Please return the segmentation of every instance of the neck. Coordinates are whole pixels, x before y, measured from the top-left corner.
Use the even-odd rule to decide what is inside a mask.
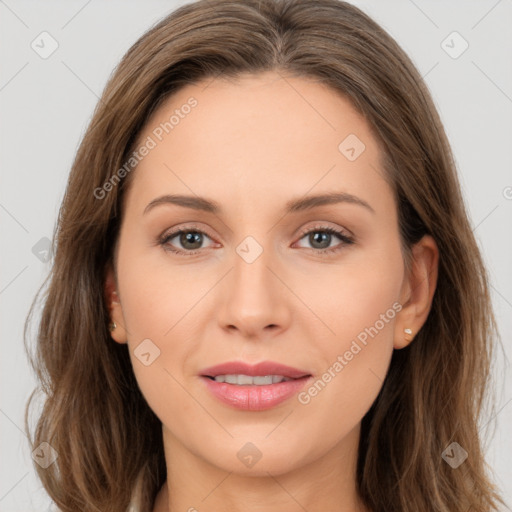
[[[234,512],[312,512],[328,510],[334,512],[368,512],[359,499],[356,488],[356,466],[360,427],[359,425],[337,445],[327,450],[325,454],[305,464],[292,467],[287,471],[272,471],[273,467],[264,467],[263,458],[254,467],[261,466],[258,472],[243,473],[221,469],[187,450],[169,431],[164,428],[164,445],[168,478],[157,496],[153,512],[175,512],[179,511],[200,512],[206,509],[210,512],[219,512],[227,510]]]

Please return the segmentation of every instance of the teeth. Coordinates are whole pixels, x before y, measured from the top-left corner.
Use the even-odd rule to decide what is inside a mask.
[[[278,375],[254,376],[249,376],[240,374],[238,375],[218,375],[213,379],[217,382],[226,383],[238,385],[267,385],[284,381],[293,380],[290,378]]]

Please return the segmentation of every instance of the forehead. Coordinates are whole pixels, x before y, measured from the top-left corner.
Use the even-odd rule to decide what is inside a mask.
[[[355,109],[347,98],[333,89],[310,78],[294,77],[274,72],[230,78],[207,79],[180,89],[167,99],[152,115],[139,135],[136,148],[145,144],[152,147],[137,165],[129,192],[128,202],[146,202],[165,192],[194,194],[216,198],[220,202],[244,204],[263,200],[286,201],[290,196],[341,190],[379,200],[384,192],[392,193],[383,177],[378,143],[365,119]]]

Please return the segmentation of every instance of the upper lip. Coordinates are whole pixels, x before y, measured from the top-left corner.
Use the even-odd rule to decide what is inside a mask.
[[[202,376],[215,377],[219,375],[238,375],[240,374],[250,376],[281,375],[281,376],[295,379],[311,375],[306,371],[302,370],[271,361],[264,361],[254,365],[251,365],[244,362],[235,361],[231,361],[207,368],[203,369],[200,373]]]

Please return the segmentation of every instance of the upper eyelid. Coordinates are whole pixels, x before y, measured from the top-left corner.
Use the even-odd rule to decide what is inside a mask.
[[[334,226],[328,221],[317,221],[315,225],[304,228],[300,230],[298,234],[301,235],[312,231],[324,229],[333,229],[337,231],[341,231],[345,232],[352,237],[352,233],[347,228],[339,226]],[[188,225],[181,227],[167,229],[162,233],[161,237],[165,237],[185,231],[195,231],[202,232],[213,238],[210,234],[208,229],[201,227],[194,223],[192,225]]]
[[[335,231],[340,232],[345,235],[352,238],[353,236],[352,232],[345,227],[337,226],[330,225],[327,221],[323,224],[321,221],[313,226],[308,227],[303,229],[299,231],[299,236],[302,236],[311,232],[331,229]]]
[[[179,227],[175,229],[173,228],[165,230],[159,238],[162,239],[166,239],[170,237],[174,237],[182,232],[193,232],[197,231],[207,235],[207,236],[213,240],[214,238],[208,231],[208,230],[201,227],[194,225],[190,225],[192,226]]]

